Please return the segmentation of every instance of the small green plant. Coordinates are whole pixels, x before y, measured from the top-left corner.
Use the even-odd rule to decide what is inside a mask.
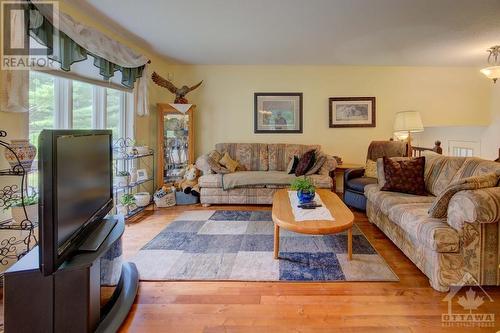
[[[38,204],[38,196],[37,194],[34,194],[30,195],[24,196],[24,201],[23,199],[22,201],[20,197],[18,198],[11,199],[7,201],[4,207],[4,210],[14,207],[22,207],[22,205],[23,201],[25,206],[29,206],[31,205]]]
[[[129,206],[133,204],[135,204],[136,199],[135,198],[133,194],[124,194],[120,199],[120,203],[125,206]]]
[[[315,188],[311,181],[307,178],[303,177],[299,177],[294,180],[291,184],[291,189],[295,191],[299,191],[300,190],[306,192],[314,192]]]
[[[130,176],[130,173],[127,171],[118,171],[117,174],[117,176]]]

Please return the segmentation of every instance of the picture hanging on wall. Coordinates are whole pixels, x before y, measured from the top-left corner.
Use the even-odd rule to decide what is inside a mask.
[[[362,127],[376,127],[376,101],[375,97],[333,97],[329,99],[329,128]]]
[[[254,133],[303,133],[303,110],[302,93],[254,93]]]

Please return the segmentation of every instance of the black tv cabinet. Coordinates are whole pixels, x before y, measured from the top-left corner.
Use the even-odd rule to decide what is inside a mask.
[[[122,216],[113,228],[96,251],[80,253],[67,260],[53,275],[45,276],[39,270],[38,246],[33,249],[5,272],[4,279],[4,307],[5,333],[40,332],[116,332],[127,315],[134,301],[138,287],[138,273],[134,264],[125,262],[122,267],[120,280],[109,302],[101,307],[100,292],[100,259],[115,241],[122,236],[125,226]],[[98,229],[90,237],[100,238],[99,232],[106,232],[106,229]]]

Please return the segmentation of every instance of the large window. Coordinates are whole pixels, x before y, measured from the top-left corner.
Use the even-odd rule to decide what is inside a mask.
[[[37,145],[39,132],[43,129],[53,128],[70,129],[112,129],[114,140],[123,137],[133,137],[133,116],[126,116],[134,113],[130,111],[130,104],[126,102],[131,100],[131,93],[124,91],[113,89],[84,82],[51,75],[43,72],[31,71],[30,76],[29,99],[30,110],[29,117],[29,138],[33,144]]]

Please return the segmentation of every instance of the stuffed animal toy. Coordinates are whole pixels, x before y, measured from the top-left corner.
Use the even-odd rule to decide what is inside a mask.
[[[191,194],[195,196],[199,197],[200,193],[200,188],[198,184],[198,177],[199,179],[201,172],[195,167],[196,166],[192,164],[187,166],[187,168],[182,181],[179,183],[178,187],[182,189],[182,191],[186,194]]]

